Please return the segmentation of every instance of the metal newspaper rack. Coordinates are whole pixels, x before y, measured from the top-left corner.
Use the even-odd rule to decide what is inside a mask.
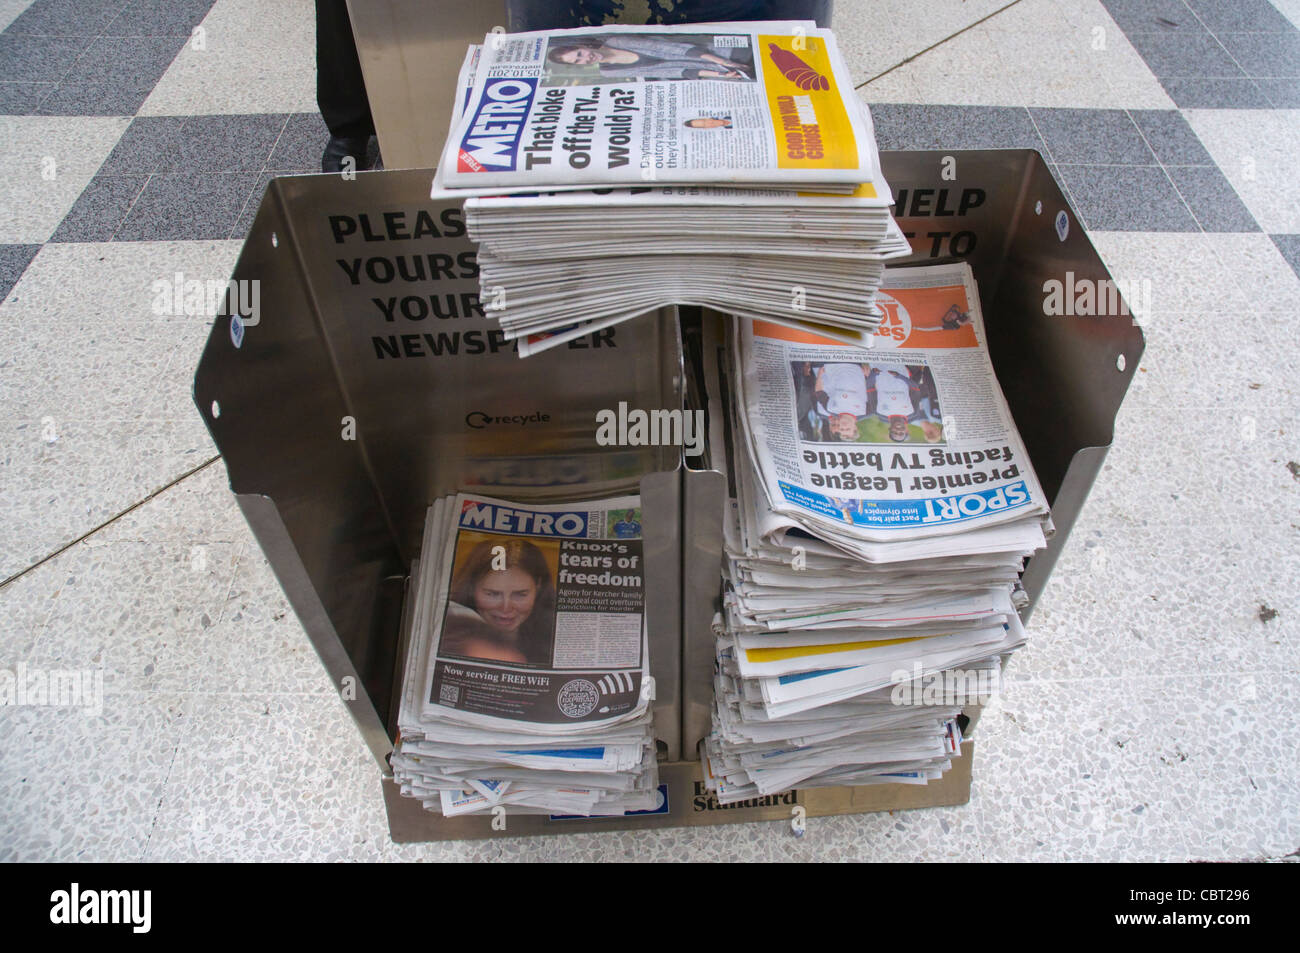
[[[533,815],[510,818],[510,835],[659,827],[788,818],[795,804],[814,816],[963,803],[969,800],[973,741],[938,783],[807,790],[722,809],[699,785],[694,745],[708,731],[712,662],[710,620],[718,598],[725,480],[718,472],[687,468],[674,447],[600,447],[595,442],[594,412],[626,400],[631,408],[682,408],[685,358],[675,311],[650,315],[521,362],[475,307],[478,286],[458,207],[429,203],[429,170],[359,174],[353,182],[331,176],[286,177],[271,182],[232,277],[262,282],[258,320],[217,319],[195,375],[194,398],[222,455],[241,509],[385,777],[391,748],[407,582],[427,503],[464,486],[527,499],[579,498],[593,483],[642,491],[652,659],[659,690],[655,719],[668,806],[660,813],[616,819],[554,820]],[[920,259],[957,255],[969,260],[980,286],[993,363],[1053,511],[1058,534],[1023,572],[1032,611],[1109,448],[1115,416],[1144,348],[1141,333],[1128,316],[1046,316],[1043,283],[1073,272],[1075,283],[1110,278],[1036,151],[885,152],[884,169],[898,196],[898,216]],[[403,798],[387,778],[381,783],[395,841],[500,836],[481,815],[446,820]],[[945,157],[956,160],[957,179],[941,178]]]
[[[798,791],[722,809],[699,783],[696,743],[708,731],[712,664],[711,619],[718,595],[725,480],[719,472],[686,468],[678,448],[597,446],[594,411],[619,405],[652,409],[684,406],[684,354],[676,311],[649,315],[522,362],[475,308],[478,286],[459,208],[429,202],[429,170],[277,178],[270,184],[232,278],[262,283],[257,321],[217,318],[196,372],[193,396],[224,459],[240,507],[380,768],[392,835],[398,842],[500,836],[487,816],[444,819],[401,797],[388,776],[407,584],[428,502],[463,486],[536,500],[582,496],[592,484],[638,489],[643,495],[651,656],[659,691],[655,719],[667,805],[654,815],[581,821],[511,816],[507,835],[646,828],[788,818],[796,804],[813,816],[957,804],[969,800],[973,740],[939,783]],[[1051,501],[1057,532],[1048,549],[1031,559],[1022,578],[1033,608],[1106,456],[1116,414],[1144,348],[1141,332],[1128,316],[1048,316],[1043,312],[1044,283],[1072,272],[1076,283],[1110,277],[1036,151],[886,152],[883,170],[898,196],[898,217],[920,260],[956,255],[970,261],[979,285],[993,363],[1040,480]],[[956,179],[943,178],[945,159],[955,160]]]

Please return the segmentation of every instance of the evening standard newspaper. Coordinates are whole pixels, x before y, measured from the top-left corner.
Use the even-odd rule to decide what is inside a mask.
[[[844,347],[813,334],[761,322],[737,322],[741,419],[753,468],[773,511],[827,528],[845,538],[881,542],[960,534],[1017,522],[1036,526],[1047,519],[1046,499],[1010,415],[990,362],[976,289],[968,264],[955,264],[889,270],[876,301],[886,316],[870,349]]]
[[[640,501],[632,496],[586,503],[530,506],[461,493],[452,506],[453,520],[439,562],[438,588],[432,597],[419,717],[479,727],[547,734],[576,734],[644,716],[653,697],[653,680],[649,675],[644,617],[645,598]]]
[[[442,154],[436,183],[451,189],[641,184],[651,180],[665,184],[734,182],[750,184],[813,183],[848,188],[877,177],[873,136],[858,105],[851,78],[830,32],[804,22],[775,22],[673,26],[607,26],[602,28],[488,35],[478,58],[466,109],[456,122]]]

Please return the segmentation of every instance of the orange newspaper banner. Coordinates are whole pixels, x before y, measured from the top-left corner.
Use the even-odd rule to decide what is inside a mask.
[[[874,335],[872,346],[882,348],[958,348],[977,347],[979,343],[969,315],[970,307],[965,288],[959,284],[936,287],[914,288],[881,288],[874,301],[884,314],[884,319]],[[843,346],[843,342],[827,336],[759,320],[754,320],[755,335],[789,342],[827,346]]]
[[[835,82],[830,52],[824,39],[814,36],[792,35],[759,35],[759,49],[764,67],[765,90],[776,137],[779,169],[856,169],[859,165],[859,154],[852,124]]]
[[[969,303],[963,285],[956,284],[949,286],[922,288],[892,288],[878,292],[875,301],[886,317],[876,332],[877,337],[885,338],[884,345],[906,348],[958,348],[979,346],[975,330],[969,319]]]

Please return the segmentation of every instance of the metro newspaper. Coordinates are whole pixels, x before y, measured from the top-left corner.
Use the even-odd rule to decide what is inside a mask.
[[[604,28],[489,35],[476,62],[466,60],[467,107],[453,124],[434,182],[456,191],[484,188],[710,183],[785,184],[811,182],[845,191],[878,175],[872,132],[831,32],[798,20],[736,24]]]
[[[561,732],[619,721],[644,710],[649,692],[644,627],[644,591],[639,499],[630,496],[588,504],[521,505],[488,498],[463,495],[457,498],[455,526],[444,541],[438,620],[425,669],[422,715],[502,728],[504,721],[526,721]],[[481,583],[469,584],[478,569],[507,571],[516,562],[542,581],[528,605],[493,602]],[[506,647],[498,632],[512,630],[518,644]]]

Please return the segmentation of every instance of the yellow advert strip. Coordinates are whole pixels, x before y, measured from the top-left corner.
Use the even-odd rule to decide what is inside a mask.
[[[895,639],[789,647],[780,647],[753,649],[743,649],[747,661],[753,664],[758,664],[813,656],[834,654],[883,647],[917,641],[924,637],[908,637]]]
[[[855,169],[859,167],[858,151],[852,125],[835,82],[831,60],[824,40],[815,36],[759,35],[759,50],[764,67],[765,91],[776,134],[779,169]]]
[[[860,198],[876,198],[879,194],[872,183],[860,183],[847,197]],[[824,193],[801,191],[796,194],[806,197],[823,197],[842,198],[846,197],[844,194]]]

